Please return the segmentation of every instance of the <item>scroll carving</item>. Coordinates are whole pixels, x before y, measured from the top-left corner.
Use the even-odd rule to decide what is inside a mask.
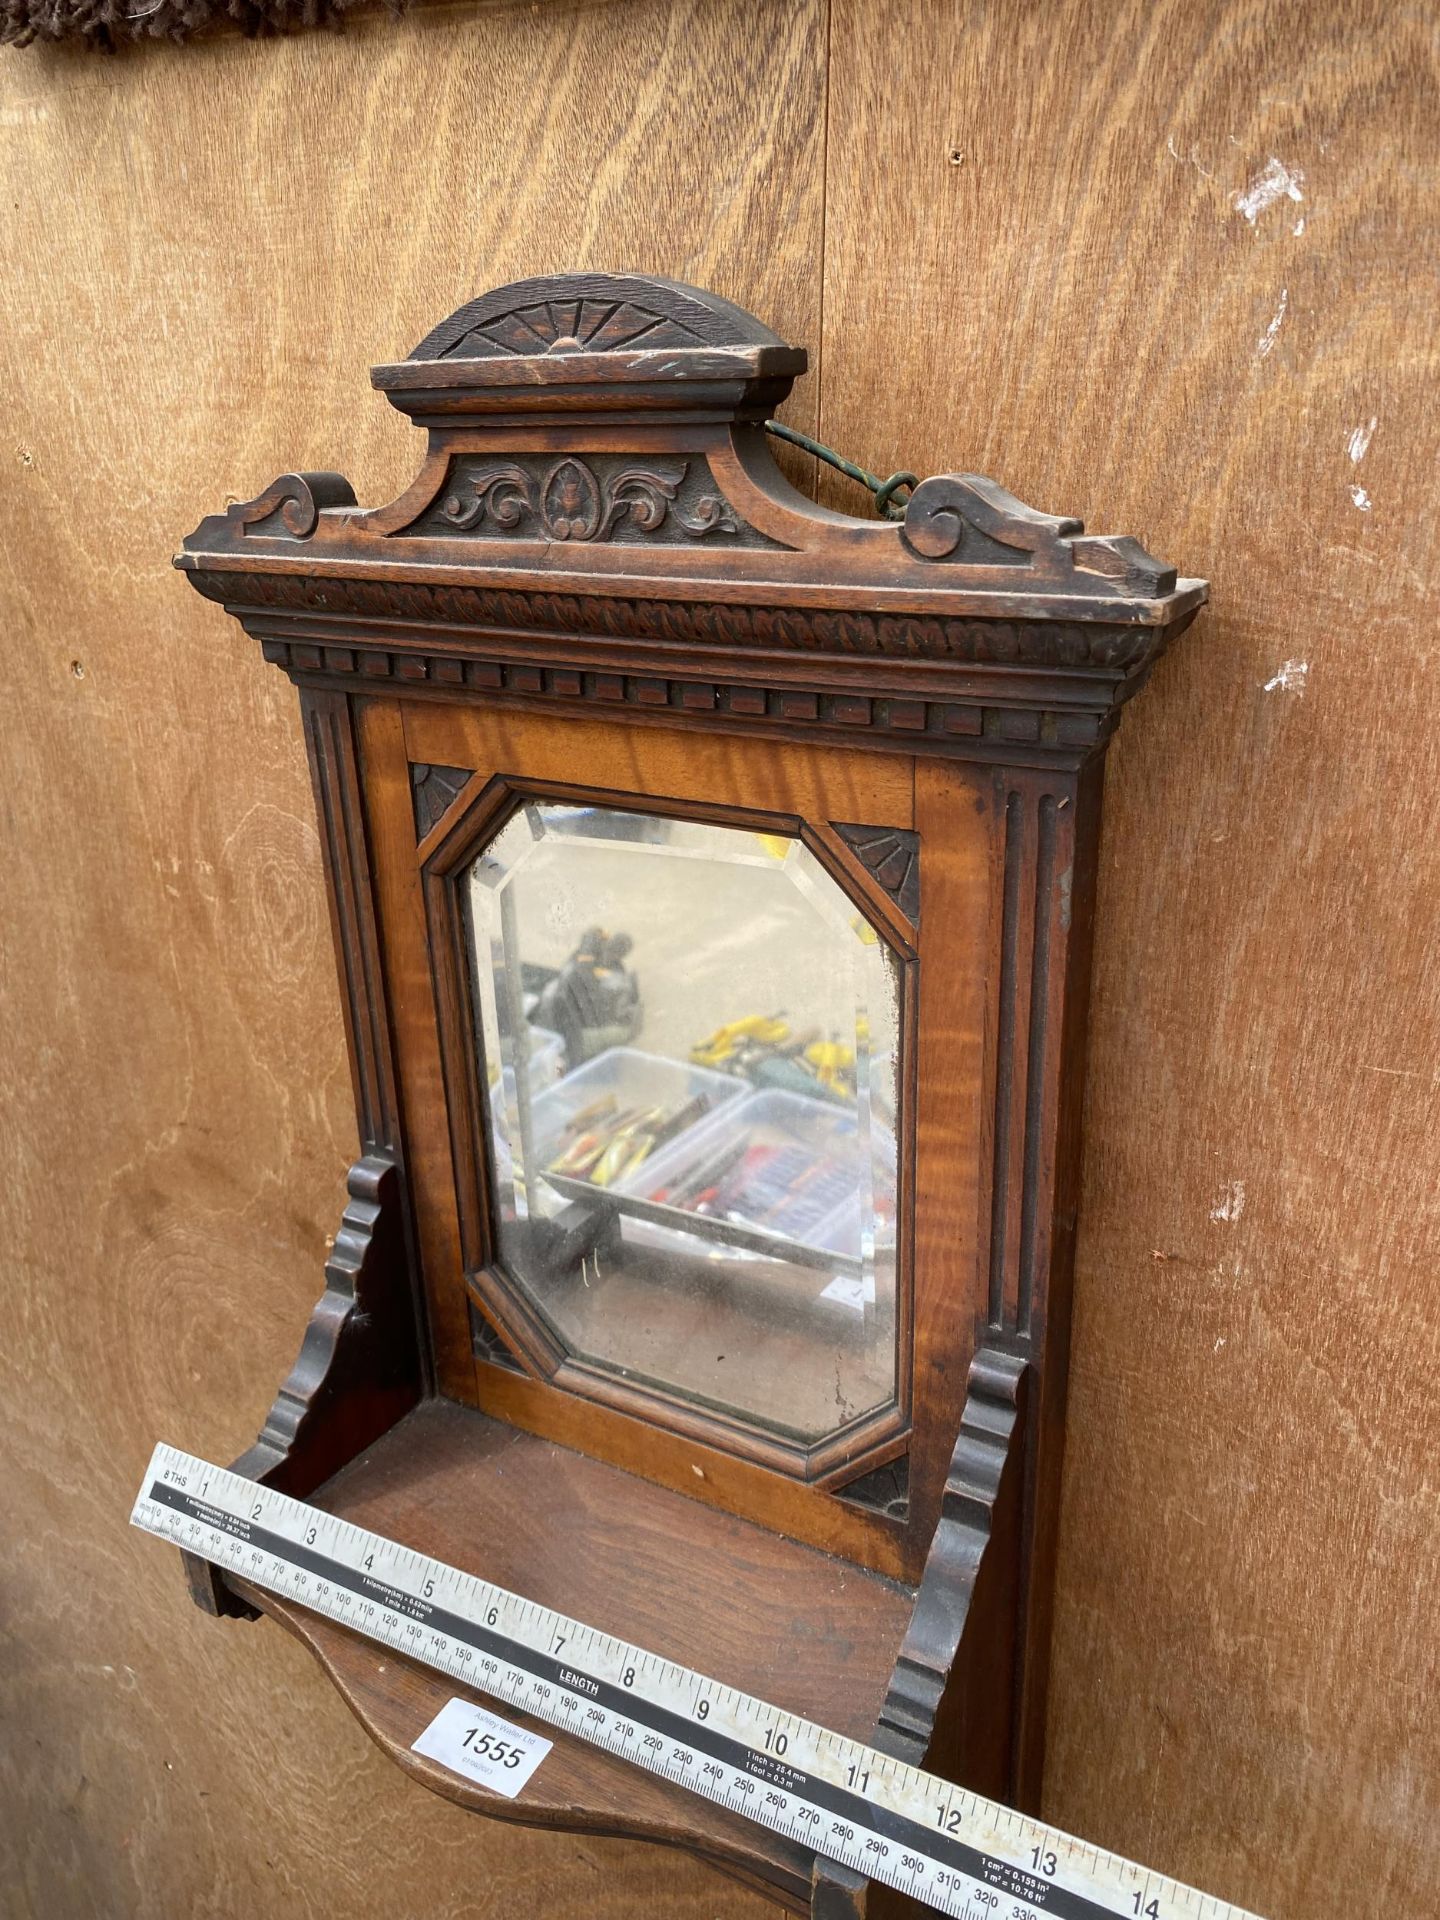
[[[924,1766],[992,1798],[1011,1799],[1013,1737],[1008,1720],[1016,1651],[1013,1621],[1006,1608],[1006,1585],[1015,1578],[1024,1447],[1027,1364],[1021,1357],[982,1347],[971,1361],[962,1421],[946,1480],[941,1511],[913,1612],[879,1716],[873,1745],[911,1766]],[[817,1856],[812,1883],[811,1920],[863,1920],[867,1906],[867,1879],[840,1863]]]
[[[364,1399],[373,1439],[414,1401],[414,1322],[408,1310],[397,1313],[393,1325],[386,1325],[382,1292],[408,1309],[405,1286],[393,1284],[393,1267],[403,1263],[398,1170],[388,1156],[369,1153],[350,1167],[347,1204],[325,1270],[325,1289],[315,1307],[296,1364],[277,1396],[254,1448],[237,1463],[236,1470],[290,1490],[302,1476],[307,1490],[328,1476],[338,1462],[326,1461],[320,1470],[304,1458],[315,1413],[321,1403],[347,1391]]]
[[[984,475],[950,473],[925,480],[908,501],[903,527],[905,544],[920,557],[974,566],[1008,566],[1026,569],[1031,586],[1110,598],[1125,593],[1160,595],[1175,589],[1176,571],[1158,561],[1130,536],[1084,536],[1083,521],[1036,511]]]
[[[771,544],[742,523],[719,494],[703,490],[703,481],[685,461],[674,467],[650,467],[622,462],[590,461],[571,455],[545,466],[515,461],[480,467],[459,463],[435,513],[422,526],[427,533],[447,530],[542,538],[559,542],[602,542],[629,534],[668,536],[676,532],[697,540],[712,534],[748,535],[754,544]]]
[[[224,518],[241,533],[287,536],[305,540],[315,533],[322,508],[356,506],[357,500],[350,483],[341,475],[331,472],[291,473],[280,476],[254,500],[230,506]]]

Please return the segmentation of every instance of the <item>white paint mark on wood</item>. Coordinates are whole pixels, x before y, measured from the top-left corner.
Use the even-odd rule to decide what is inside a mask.
[[[1292,229],[1292,233],[1294,237],[1299,237],[1304,234],[1306,226],[1306,219],[1303,214],[1296,222]]]
[[[1246,1200],[1245,1182],[1238,1180],[1227,1183],[1216,1205],[1211,1209],[1210,1218],[1214,1221],[1233,1224],[1239,1221],[1243,1213]]]
[[[1288,659],[1262,687],[1264,692],[1284,691],[1300,694],[1304,692],[1309,669],[1309,662]]]
[[[1272,349],[1285,318],[1288,306],[1288,288],[1282,288],[1278,307],[1263,336],[1257,344],[1257,351],[1260,357],[1265,357]]]
[[[1352,462],[1358,464],[1365,456],[1378,425],[1378,417],[1372,416],[1366,425],[1355,427],[1348,436],[1347,449]]]
[[[1370,512],[1373,503],[1365,488],[1357,484],[1352,484],[1349,489],[1351,499],[1357,509],[1363,512]]]
[[[1245,190],[1232,196],[1232,203],[1253,228],[1257,225],[1260,215],[1276,203],[1287,198],[1296,204],[1303,202],[1304,174],[1298,169],[1290,169],[1277,157],[1271,156],[1262,172],[1256,176]]]

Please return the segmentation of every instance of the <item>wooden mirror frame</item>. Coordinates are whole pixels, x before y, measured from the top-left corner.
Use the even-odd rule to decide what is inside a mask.
[[[429,434],[425,465],[396,502],[365,512],[338,474],[292,475],[198,526],[175,561],[198,591],[226,607],[298,686],[325,855],[361,1142],[347,1207],[301,1353],[241,1471],[1025,1809],[1038,1801],[1066,1383],[1089,959],[1104,750],[1120,709],[1207,595],[1128,540],[1030,509],[982,476],[946,474],[916,485],[898,520],[862,520],[817,507],[774,465],[764,426],[806,359],[729,301],[663,279],[577,274],[511,285],[463,306],[374,384]],[[788,1446],[577,1367],[520,1323],[497,1280],[481,1173],[473,1038],[456,961],[453,877],[518,792],[580,796],[802,835],[903,961],[900,1379],[894,1406],[807,1449]],[[429,1786],[497,1817],[643,1835],[684,1845],[801,1911],[888,1912],[899,1898],[564,1736],[520,1804],[502,1803],[408,1750],[451,1686],[272,1596],[192,1560],[191,1587],[212,1612],[270,1612],[310,1645],[375,1737]]]

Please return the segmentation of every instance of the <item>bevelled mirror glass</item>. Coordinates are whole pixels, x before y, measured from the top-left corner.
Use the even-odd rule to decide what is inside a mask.
[[[486,1117],[484,1142],[500,1267],[570,1355],[643,1386],[808,1444],[891,1402],[896,1392],[897,1069],[900,971],[892,948],[801,838],[638,812],[533,800],[512,814],[461,878]]]

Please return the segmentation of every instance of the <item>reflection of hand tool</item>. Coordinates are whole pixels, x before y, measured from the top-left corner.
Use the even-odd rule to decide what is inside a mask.
[[[563,1131],[561,1152],[547,1166],[549,1172],[588,1180],[597,1187],[609,1187],[636,1170],[655,1149],[701,1118],[708,1108],[708,1101],[702,1093],[671,1111],[662,1106],[620,1109],[614,1094],[601,1097],[573,1115]]]
[[[845,1096],[853,1094],[856,1061],[855,1050],[833,1039],[829,1041],[817,1041],[806,1048],[804,1058],[821,1084],[831,1092]]]
[[[788,1025],[780,1016],[751,1015],[725,1024],[691,1049],[691,1059],[696,1064],[712,1068],[736,1069],[739,1055],[756,1046],[772,1048],[787,1040],[791,1034]]]
[[[746,1150],[746,1142],[742,1138],[691,1164],[668,1188],[660,1189],[648,1196],[652,1200],[680,1208],[690,1208],[699,1195],[718,1182],[743,1156]]]
[[[662,1109],[652,1109],[642,1113],[612,1135],[591,1176],[593,1183],[598,1186],[608,1186],[643,1158],[653,1137],[653,1130],[661,1121]]]
[[[566,1145],[548,1169],[578,1177],[593,1177],[593,1172],[611,1144],[639,1114],[639,1110],[631,1109],[617,1115],[606,1125],[585,1125],[577,1118],[569,1123],[564,1134]]]
[[[757,1086],[844,1101],[854,1100],[856,1080],[856,1049],[834,1037],[827,1040],[815,1026],[794,1034],[783,1016],[749,1015],[723,1025],[691,1049],[692,1062],[745,1077]],[[857,1022],[857,1040],[865,1037]]]

